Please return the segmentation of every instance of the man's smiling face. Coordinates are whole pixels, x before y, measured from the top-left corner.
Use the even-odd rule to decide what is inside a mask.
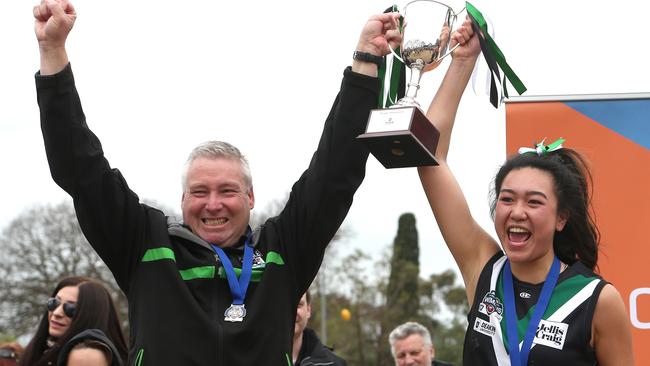
[[[181,204],[184,223],[190,227],[194,233],[206,241],[221,247],[228,247],[234,245],[245,232],[250,219],[250,211],[254,206],[254,196],[252,187],[248,187],[244,180],[239,160],[223,158],[209,158],[199,157],[192,162],[188,170]]]

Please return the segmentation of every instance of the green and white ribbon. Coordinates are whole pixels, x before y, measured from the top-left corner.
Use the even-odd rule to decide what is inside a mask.
[[[495,108],[499,106],[501,99],[497,94],[495,78],[499,80],[499,84],[502,86],[503,94],[507,99],[508,93],[505,80],[507,79],[521,96],[527,89],[506,61],[505,57],[500,49],[489,33],[487,23],[480,11],[470,3],[466,1],[466,9],[471,20],[475,31],[481,31],[482,37],[479,35],[479,40],[484,57],[491,71],[492,78],[491,83],[490,98],[491,102]],[[503,71],[504,76],[501,80],[499,68]]]
[[[535,148],[524,147],[520,147],[518,151],[519,154],[534,153],[538,155],[538,156],[542,156],[546,154],[563,148],[562,143],[565,142],[565,138],[560,138],[554,142],[548,145],[544,145],[546,138],[544,138],[541,142],[535,145]]]
[[[397,102],[397,100],[404,96],[405,92],[405,66],[403,62],[390,54],[390,56],[384,56],[382,65],[379,67],[378,74],[378,78],[382,81],[380,94],[379,95],[378,106],[381,108],[385,108],[389,107]],[[390,12],[399,12],[397,5],[394,5],[385,10],[385,13]],[[400,33],[403,33],[403,17],[400,15],[399,22]],[[393,51],[397,54],[401,54],[401,47],[398,45]],[[391,57],[391,67],[388,69],[388,57]],[[386,80],[388,80],[388,90],[385,90],[386,85]]]
[[[503,97],[508,97],[508,92],[506,86],[506,79],[510,82],[519,94],[523,94],[526,90],[525,86],[506,61],[505,56],[489,33],[487,23],[481,12],[469,2],[466,2],[466,9],[471,20],[475,32],[481,32],[482,36],[479,36],[479,40],[483,54],[491,74],[490,100],[494,107],[498,107]],[[378,76],[382,83],[378,104],[380,108],[388,107],[395,103],[400,98],[404,96],[405,90],[405,66],[403,62],[391,55],[384,57],[384,60],[378,71]],[[385,12],[399,12],[398,7],[394,5],[385,10]],[[498,80],[504,95],[500,97],[495,79]],[[400,32],[403,32],[403,18],[400,16],[399,22]],[[392,61],[390,68],[387,65],[387,60],[390,56]],[[400,54],[401,50],[399,46],[394,50],[396,54]],[[498,69],[501,69],[504,75],[502,80]]]

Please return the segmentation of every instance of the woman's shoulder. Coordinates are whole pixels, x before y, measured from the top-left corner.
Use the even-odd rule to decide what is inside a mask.
[[[602,276],[598,274],[584,264],[580,261],[579,260],[569,266],[568,272],[572,275],[581,275],[585,277],[592,278],[597,278],[602,280],[605,281]]]
[[[632,337],[629,328],[629,321],[625,304],[622,297],[617,289],[612,284],[606,284],[603,288],[597,302],[592,324],[592,344],[596,351],[597,357],[600,364],[633,365],[634,363],[632,347]]]

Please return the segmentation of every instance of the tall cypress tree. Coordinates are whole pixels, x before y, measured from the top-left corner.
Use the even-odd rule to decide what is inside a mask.
[[[390,309],[395,321],[399,323],[406,321],[418,312],[419,308],[418,286],[419,278],[419,252],[418,235],[415,224],[415,216],[411,213],[405,213],[400,216],[398,224],[398,231],[393,244],[393,252],[391,260],[391,268],[387,290],[386,305]]]
[[[411,213],[405,213],[399,217],[397,234],[394,240],[392,257],[390,263],[391,268],[386,293],[386,304],[385,313],[382,319],[382,343],[385,345],[381,364],[387,365],[393,363],[388,344],[388,333],[398,325],[407,321],[419,321],[420,298],[418,289],[419,281],[419,247],[415,216]]]

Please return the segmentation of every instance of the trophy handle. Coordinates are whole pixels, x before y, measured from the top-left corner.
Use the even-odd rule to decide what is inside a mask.
[[[440,57],[439,58],[437,62],[439,62],[449,55],[457,48],[460,46],[460,43],[450,49],[447,53]]]
[[[440,57],[439,58],[438,62],[440,61],[449,55],[457,48],[461,45],[458,43],[442,56]],[[459,11],[457,13],[452,10],[453,15],[454,19],[454,23],[456,23],[456,21],[459,15],[464,11],[466,11],[466,7],[464,7]],[[430,0],[424,0],[427,1],[431,1],[436,2],[438,1]],[[413,0],[416,1],[421,1],[419,0]]]

